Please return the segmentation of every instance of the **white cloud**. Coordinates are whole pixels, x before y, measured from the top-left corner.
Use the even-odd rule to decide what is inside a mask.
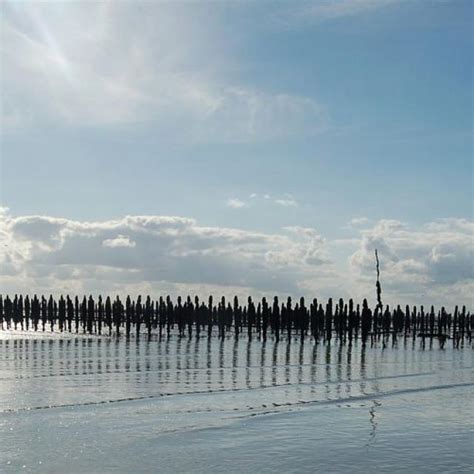
[[[321,239],[321,237],[317,231],[316,229],[310,227],[294,226],[288,226],[283,228],[285,230],[299,236],[310,238],[314,238]]]
[[[363,227],[367,226],[370,222],[370,218],[369,220],[367,217],[360,217],[351,219],[349,225],[352,227]]]
[[[316,265],[316,266],[332,262],[331,261],[326,246],[326,240],[313,228],[297,226],[290,226],[283,229],[294,235],[299,245],[294,245],[292,251],[288,253],[292,256],[289,258],[295,258],[296,253],[300,255],[300,259],[309,265]]]
[[[0,264],[1,281],[5,288],[26,289],[47,288],[51,293],[72,287],[76,291],[124,291],[128,288],[148,287],[152,285],[163,286],[195,287],[202,285],[215,288],[217,292],[234,288],[251,288],[257,292],[297,292],[298,281],[328,263],[317,258],[325,243],[321,239],[293,237],[285,234],[268,234],[229,228],[199,226],[194,219],[170,216],[127,216],[118,220],[87,222],[41,216],[14,217],[5,213],[1,223],[2,250]]]
[[[263,204],[268,205],[268,204],[275,205],[282,207],[298,207],[298,202],[294,199],[292,195],[287,193],[282,197],[273,197],[269,194],[251,193],[249,196],[250,202],[243,201],[239,199],[235,198],[228,199],[226,203],[227,206],[238,209],[243,207],[256,206],[259,204]]]
[[[232,208],[235,209],[240,209],[247,206],[247,204],[243,201],[239,199],[233,198],[229,198],[226,203],[227,206]]]
[[[288,198],[284,199],[275,199],[275,201],[274,202],[279,205],[285,207],[297,207],[298,205],[297,201],[292,198]]]
[[[171,140],[235,142],[271,139],[275,137],[315,133],[325,126],[325,113],[321,106],[308,98],[281,92],[269,93],[232,79],[230,71],[239,70],[239,65],[232,62],[232,51],[226,49],[216,15],[210,15],[206,5],[167,3],[143,3],[139,7],[126,2],[59,2],[31,4],[2,2],[2,33],[1,51],[2,69],[2,121],[6,129],[11,131],[40,126],[103,127],[139,126],[150,122],[156,134]]]
[[[228,295],[250,293],[256,295],[278,294],[313,297],[352,297],[359,300],[366,296],[373,302],[375,294],[375,271],[374,248],[378,249],[381,261],[383,297],[388,304],[465,304],[473,306],[474,283],[473,222],[465,219],[443,219],[414,228],[394,220],[381,220],[368,229],[354,231],[354,236],[348,239],[327,239],[312,227],[293,226],[283,228],[279,233],[263,233],[231,228],[202,226],[195,219],[172,216],[127,216],[120,219],[90,222],[41,216],[13,216],[4,208],[0,214],[0,283],[3,292],[134,293],[185,293],[202,292]]]
[[[136,242],[132,241],[129,237],[123,235],[119,235],[115,238],[109,239],[105,239],[102,243],[103,246],[108,247],[114,248],[121,247],[132,247],[132,248],[136,246]]]
[[[438,291],[449,299],[447,287],[472,288],[474,279],[474,242],[473,223],[464,219],[445,219],[426,224],[415,230],[396,220],[381,220],[370,229],[362,230],[362,237],[359,247],[350,257],[351,269],[364,281],[371,280],[375,266],[374,251],[377,247],[380,256],[383,282],[389,292],[397,292],[412,301],[428,295],[434,299],[439,299]],[[465,293],[464,300],[474,303],[472,294]]]

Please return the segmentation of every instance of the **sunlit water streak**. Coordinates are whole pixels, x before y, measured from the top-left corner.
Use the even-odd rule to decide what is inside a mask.
[[[322,344],[295,341],[265,342],[229,336],[225,340],[201,338],[124,339],[42,334],[18,333],[0,335],[0,471],[64,472],[66,463],[68,472],[145,471],[174,472],[179,471],[207,472],[212,471],[248,472],[253,471],[318,472],[367,471],[468,472],[472,462],[473,436],[472,411],[472,389],[474,385],[472,347],[439,349],[437,340],[421,348],[419,340],[401,339],[394,345],[363,346],[361,342]]]

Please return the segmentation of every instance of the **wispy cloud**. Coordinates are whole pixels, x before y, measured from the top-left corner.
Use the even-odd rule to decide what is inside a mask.
[[[297,201],[292,198],[288,198],[284,199],[275,199],[275,201],[274,202],[279,205],[285,207],[297,207],[298,205]]]
[[[294,199],[292,195],[287,193],[282,197],[273,197],[269,194],[265,193],[261,194],[257,193],[250,193],[249,198],[254,202],[258,202],[259,199],[264,202],[268,202],[283,207],[298,207],[298,202]]]
[[[239,199],[233,198],[231,198],[227,200],[226,205],[234,209],[240,209],[247,206],[247,203]]]
[[[357,217],[351,219],[348,225],[349,228],[356,228],[365,227],[369,225],[370,223],[370,219],[366,217]]]
[[[281,136],[318,133],[325,125],[325,110],[311,99],[282,91],[270,93],[233,78],[226,70],[240,69],[238,62],[232,63],[232,51],[217,54],[215,44],[220,44],[217,19],[211,20],[204,5],[199,8],[169,3],[144,3],[140,9],[129,3],[117,2],[23,4],[3,2],[2,7],[2,60],[3,124],[11,131],[47,124],[78,127],[138,126],[144,123],[152,123],[156,132],[166,139],[227,142],[266,140]]]
[[[341,17],[352,16],[383,8],[400,1],[401,0],[321,0],[317,2],[310,2],[305,9],[305,13],[314,19],[320,21],[333,19]]]
[[[305,23],[317,23],[334,20],[341,18],[370,13],[397,3],[399,3],[404,0],[320,0],[316,1],[306,0],[292,4],[290,8],[284,4],[282,8],[273,13],[273,17],[278,24],[290,27],[296,24]]]

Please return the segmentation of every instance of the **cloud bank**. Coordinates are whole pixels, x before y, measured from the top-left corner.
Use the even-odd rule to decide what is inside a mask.
[[[243,288],[259,292],[298,292],[298,279],[318,266],[325,272],[324,241],[316,232],[306,235],[293,230],[279,234],[267,234],[227,228],[201,226],[194,219],[171,216],[127,216],[121,219],[96,222],[82,222],[45,216],[12,217],[5,210],[2,215],[1,251],[1,270],[3,286],[17,291],[35,288],[50,292],[64,291],[115,292],[153,289],[193,286],[212,286],[217,292]]]
[[[252,294],[256,296],[277,294],[298,296],[374,298],[374,248],[378,248],[381,259],[383,294],[386,303],[463,304],[472,305],[474,290],[473,222],[463,219],[444,219],[428,223],[415,230],[395,220],[381,220],[371,227],[355,230],[352,238],[329,240],[313,228],[295,226],[282,228],[279,233],[264,233],[230,228],[202,226],[193,218],[170,216],[126,216],[120,219],[89,222],[46,216],[14,216],[5,207],[0,214],[0,281],[4,291],[13,292],[137,294],[141,293],[160,294],[239,295]]]

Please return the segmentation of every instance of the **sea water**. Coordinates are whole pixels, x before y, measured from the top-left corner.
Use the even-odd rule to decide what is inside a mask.
[[[473,398],[474,375],[472,346],[466,341],[457,349],[448,342],[442,349],[437,341],[414,338],[380,341],[363,345],[360,341],[323,343],[297,339],[276,341],[229,335],[224,339],[201,337],[126,338],[90,337],[47,333],[37,334],[0,331],[0,472],[89,473],[120,472],[433,472],[472,472],[474,447]]]

